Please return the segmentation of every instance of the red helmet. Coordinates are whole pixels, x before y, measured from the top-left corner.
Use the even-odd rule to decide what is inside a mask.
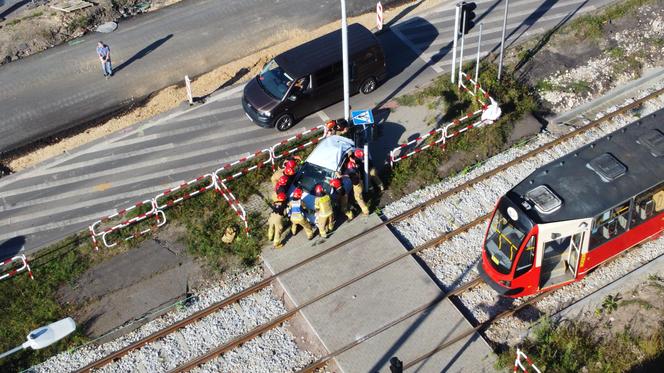
[[[334,188],[340,188],[342,184],[340,179],[336,178],[330,181],[330,185]]]
[[[317,184],[314,189],[316,195],[321,195],[325,192],[323,186],[321,184]]]
[[[326,122],[325,127],[328,129],[334,129],[335,125],[336,127],[336,122],[334,120],[330,120]]]
[[[354,154],[355,158],[361,159],[364,158],[364,152],[363,150],[358,148],[359,149],[355,149]]]
[[[284,168],[289,168],[293,169],[297,166],[297,162],[291,159],[290,159],[284,162]]]
[[[301,198],[303,193],[302,189],[298,187],[298,188],[295,189],[293,193],[293,197],[297,199]]]
[[[293,176],[295,173],[294,169],[290,167],[286,167],[284,170],[284,175],[291,176]]]
[[[289,177],[285,175],[282,175],[277,182],[277,186],[282,186],[287,184],[289,180]]]
[[[281,192],[277,193],[276,201],[282,202],[287,200],[286,199],[287,197],[285,192]]]

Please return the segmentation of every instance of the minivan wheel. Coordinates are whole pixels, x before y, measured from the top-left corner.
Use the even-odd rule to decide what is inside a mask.
[[[275,124],[276,129],[280,131],[285,131],[292,127],[294,123],[293,117],[289,114],[282,114],[276,119]]]
[[[376,89],[377,85],[377,82],[375,78],[371,77],[365,80],[361,86],[360,91],[364,94],[368,94],[372,92]]]

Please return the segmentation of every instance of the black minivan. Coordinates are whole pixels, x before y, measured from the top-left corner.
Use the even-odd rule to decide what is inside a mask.
[[[253,122],[262,127],[275,127],[281,131],[287,130],[295,124],[297,120],[343,99],[343,82],[341,36],[341,30],[337,30],[280,54],[266,64],[258,76],[253,79],[245,86],[242,101],[243,107],[247,115]],[[386,67],[384,53],[377,39],[373,33],[360,24],[353,24],[348,27],[350,94],[354,94],[360,91],[365,94],[371,93],[386,76]]]

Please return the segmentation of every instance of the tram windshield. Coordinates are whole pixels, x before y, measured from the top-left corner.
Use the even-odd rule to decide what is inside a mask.
[[[485,246],[489,260],[497,271],[504,274],[509,273],[520,246],[526,234],[526,232],[514,225],[497,210],[490,225]]]

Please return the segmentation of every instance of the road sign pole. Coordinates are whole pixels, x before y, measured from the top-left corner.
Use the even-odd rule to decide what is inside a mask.
[[[191,86],[191,82],[188,76],[189,75],[185,75],[185,79],[187,95],[189,104],[190,106],[194,104],[192,90]]]
[[[478,76],[479,71],[480,53],[481,48],[482,28],[483,24],[481,23],[480,22],[479,27],[478,43],[476,60],[475,73],[475,85],[474,90],[475,94],[477,92]]]
[[[349,66],[348,55],[348,43],[347,30],[346,7],[345,0],[341,0],[341,11],[342,45],[342,53],[343,75],[344,113],[344,117],[347,121],[350,120],[349,89],[349,74],[348,70]]]
[[[457,43],[459,23],[460,10],[461,8],[460,3],[457,2],[455,12],[455,20],[453,34],[454,32],[453,41],[453,50],[452,59],[451,78],[451,82],[454,83],[455,81],[456,56],[457,54]]]
[[[502,33],[500,48],[500,53],[498,71],[498,80],[502,79],[501,78],[502,69],[503,63],[503,56],[505,37],[506,28],[506,24],[508,13],[509,4],[509,0],[506,0],[505,5],[505,9],[503,22]]]
[[[368,191],[369,189],[369,149],[368,140],[364,145],[364,163],[365,179],[364,181],[365,189],[363,190]]]
[[[462,73],[463,56],[464,48],[465,33],[466,19],[466,12],[463,12],[462,19],[463,19],[461,37],[461,42],[459,66],[458,86],[461,87]]]
[[[383,9],[382,5],[380,1],[378,1],[376,7],[376,16],[377,28],[379,31],[382,30],[383,26]]]

